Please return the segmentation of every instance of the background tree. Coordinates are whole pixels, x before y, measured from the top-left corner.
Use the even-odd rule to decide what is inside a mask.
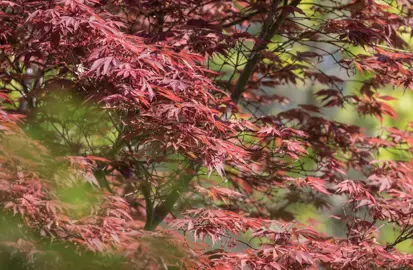
[[[29,226],[3,237],[2,245],[28,257],[21,261],[10,261],[18,267],[74,267],[66,263],[74,257],[86,258],[93,251],[93,260],[85,259],[83,267],[100,267],[104,257],[106,266],[133,268],[294,269],[323,267],[327,269],[401,269],[412,265],[412,256],[395,250],[396,245],[412,238],[412,124],[403,129],[385,126],[366,132],[360,126],[338,121],[330,116],[332,111],[350,108],[363,117],[374,117],[384,124],[387,118],[398,118],[391,104],[394,98],[380,92],[386,87],[408,90],[412,87],[410,28],[412,8],[409,1],[356,0],[351,2],[283,0],[254,1],[174,0],[126,1],[71,0],[19,1],[0,1],[1,135],[0,156],[1,188],[5,222],[23,223]],[[342,225],[343,230],[329,233],[318,230],[314,220],[301,220],[292,208],[310,204],[328,224]],[[382,224],[392,224],[398,235],[393,242],[381,243],[377,241]],[[297,100],[302,96],[308,97],[304,105],[288,100],[282,91]],[[384,152],[396,153],[393,159],[381,159]],[[208,238],[212,242],[204,246],[194,243]],[[10,218],[7,213],[19,214],[21,219]],[[295,94],[301,87],[310,93]],[[64,252],[61,246],[68,247],[73,252]],[[331,66],[339,68],[330,73]],[[184,237],[170,228],[184,233]]]

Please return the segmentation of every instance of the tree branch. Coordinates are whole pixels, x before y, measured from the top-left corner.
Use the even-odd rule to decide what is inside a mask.
[[[273,9],[269,14],[265,22],[259,38],[261,40],[255,44],[253,50],[245,67],[238,80],[234,92],[230,95],[234,103],[238,103],[241,96],[244,91],[256,65],[261,57],[261,52],[267,47],[268,41],[272,39],[277,33],[283,22],[286,16],[282,13],[274,20],[276,8],[277,8],[281,0],[275,0],[273,4]],[[201,162],[191,161],[189,167],[194,173],[188,174],[183,174],[162,203],[159,204],[151,213],[151,217],[146,219],[145,230],[154,230],[164,219],[171,211],[185,189],[201,167],[202,163]],[[293,0],[288,6],[297,6],[302,0]]]
[[[282,12],[274,22],[274,12],[280,1],[276,1],[273,5],[273,10],[269,13],[265,22],[262,30],[260,34],[259,42],[255,43],[251,54],[248,61],[237,82],[233,92],[232,91],[231,98],[234,103],[238,103],[239,99],[240,99],[243,92],[245,92],[248,82],[253,72],[256,65],[261,58],[261,53],[267,46],[270,40],[276,35],[280,28],[286,17]],[[294,0],[288,5],[295,7],[302,1],[300,0]]]
[[[186,189],[189,183],[194,177],[197,173],[201,166],[200,162],[191,161],[188,167],[192,172],[189,174],[185,174],[183,173],[177,183],[173,186],[172,190],[168,195],[164,201],[157,206],[155,208],[152,212],[152,217],[146,219],[145,230],[154,230],[164,219],[171,211],[177,201],[180,197],[182,192]]]

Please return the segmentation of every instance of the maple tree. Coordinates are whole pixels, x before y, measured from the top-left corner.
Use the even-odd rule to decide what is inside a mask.
[[[383,125],[387,118],[398,119],[392,103],[396,99],[382,91],[389,86],[398,92],[413,89],[411,65],[413,54],[410,43],[413,8],[410,0],[307,1],[303,0],[135,0],[112,1],[108,0],[0,0],[0,187],[4,218],[19,224],[16,235],[0,237],[1,247],[22,255],[24,267],[72,268],[66,261],[89,256],[95,259],[80,261],[88,269],[101,269],[102,265],[135,269],[397,269],[413,267],[413,256],[398,251],[395,246],[413,237],[412,207],[413,177],[413,123],[404,129]],[[299,219],[287,208],[293,205],[311,205],[332,224],[344,227],[342,235],[322,233],[314,224]],[[328,112],[347,108],[356,111],[361,117],[378,119],[383,126],[370,133],[357,125],[337,121]],[[305,104],[292,104],[289,109],[281,109],[291,101],[276,91],[281,88],[296,91],[307,86],[310,97]],[[391,243],[379,243],[380,229],[383,224],[393,225],[398,236]],[[344,72],[332,74],[320,66],[331,61]],[[382,153],[395,153],[394,159],[382,159]],[[348,82],[357,83],[349,89]],[[63,252],[61,246],[73,252]]]

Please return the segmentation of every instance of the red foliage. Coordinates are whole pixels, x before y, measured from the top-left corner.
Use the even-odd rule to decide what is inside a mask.
[[[384,118],[398,118],[390,103],[395,98],[379,93],[384,86],[392,86],[413,89],[411,68],[413,53],[401,34],[409,35],[413,7],[406,1],[387,1],[356,0],[344,5],[340,0],[317,4],[305,3],[299,0],[277,1],[142,0],[138,1],[84,0],[0,1],[0,197],[4,211],[20,215],[27,226],[45,238],[75,244],[79,250],[107,254],[120,254],[127,259],[128,267],[162,269],[175,267],[193,269],[294,269],[322,267],[328,269],[399,269],[413,266],[413,256],[398,252],[394,246],[413,237],[412,211],[413,173],[412,150],[413,138],[412,123],[404,131],[384,126],[379,136],[371,137],[361,127],[337,122],[328,115],[327,108],[352,108],[363,117],[372,116],[383,122]],[[345,235],[327,235],[298,222],[286,207],[298,203],[311,204],[323,213],[331,213],[339,198],[345,198],[342,214],[333,213],[327,220],[345,226]],[[308,84],[321,105],[301,104],[275,114],[267,112],[270,105],[288,103],[288,98],[268,91],[279,87]],[[92,199],[85,206],[61,198],[59,190],[75,186],[86,187]],[[383,245],[376,240],[382,223],[392,224],[399,229],[399,235],[394,242]],[[159,223],[193,237],[195,241],[209,239],[223,248],[209,250],[170,230],[158,228]],[[317,64],[332,61],[346,71],[349,76],[327,74]],[[32,255],[36,245],[25,240],[5,244]],[[363,74],[359,87],[350,94],[344,88],[352,74]],[[382,151],[396,151],[402,159],[389,161],[378,160]],[[354,54],[355,45],[366,50],[363,54]],[[250,243],[239,239],[250,233]]]

